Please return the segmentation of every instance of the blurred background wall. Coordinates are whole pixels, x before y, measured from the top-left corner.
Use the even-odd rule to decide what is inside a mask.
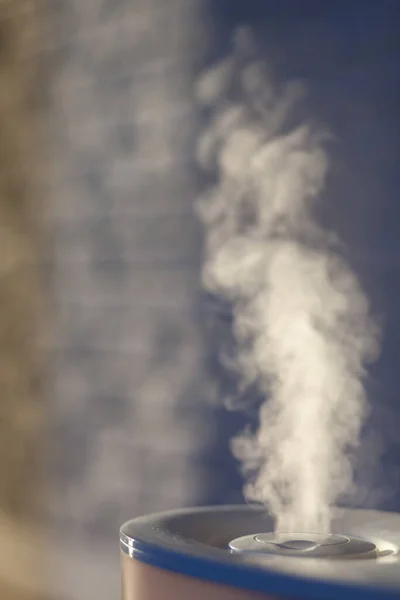
[[[191,207],[197,190],[190,153],[197,122],[192,96],[193,70],[204,45],[198,1],[174,0],[170,3],[139,1],[133,3],[97,0],[54,3],[50,21],[55,45],[51,58],[51,120],[54,143],[53,164],[56,170],[50,215],[54,254],[52,278],[55,314],[54,352],[55,400],[54,433],[57,448],[53,464],[57,495],[53,504],[54,516],[67,524],[112,534],[119,520],[131,514],[193,501],[203,486],[202,477],[190,461],[208,441],[201,413],[201,337],[194,318],[194,300],[199,287],[198,274],[200,235]]]
[[[124,520],[141,513],[201,502],[207,494],[207,475],[200,458],[213,443],[214,426],[204,405],[203,342],[196,313],[196,299],[199,288],[198,268],[201,239],[192,206],[198,190],[192,152],[198,121],[192,93],[194,77],[208,41],[200,0],[136,0],[130,3],[113,0],[72,0],[49,3],[47,18],[52,46],[48,49],[53,180],[48,220],[53,239],[52,282],[54,329],[51,351],[53,357],[51,499],[50,508],[53,520],[64,541],[59,578],[66,598],[111,598],[118,581],[118,527]]]
[[[0,503],[0,597],[46,597],[69,600],[118,598],[118,527],[123,520],[144,512],[201,503],[241,501],[240,478],[227,441],[246,419],[207,402],[212,393],[224,396],[234,384],[217,362],[220,341],[230,337],[229,314],[203,301],[199,277],[202,237],[192,206],[205,181],[196,168],[193,147],[204,117],[193,101],[193,86],[200,69],[229,52],[233,28],[246,21],[253,27],[261,56],[271,59],[279,77],[305,77],[310,91],[309,108],[334,131],[338,140],[324,218],[340,232],[378,313],[384,315],[385,333],[382,357],[368,381],[373,415],[360,456],[360,489],[365,491],[354,502],[399,510],[398,371],[397,364],[400,330],[397,314],[399,225],[397,147],[399,84],[397,3],[389,0],[324,3],[311,1],[105,0],[4,0],[0,5],[0,299],[1,470]]]

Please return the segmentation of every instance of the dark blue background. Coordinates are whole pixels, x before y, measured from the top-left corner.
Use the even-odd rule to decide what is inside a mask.
[[[229,51],[233,27],[247,23],[254,29],[258,46],[263,56],[271,61],[278,78],[300,77],[307,82],[309,93],[308,103],[311,114],[328,125],[337,137],[332,152],[331,174],[323,203],[322,217],[328,225],[340,233],[348,248],[348,257],[369,295],[374,310],[382,322],[384,335],[380,360],[370,369],[367,387],[372,411],[365,428],[357,466],[358,493],[345,502],[396,510],[400,509],[400,408],[399,404],[400,374],[398,354],[400,347],[400,320],[398,312],[400,283],[400,226],[398,148],[400,84],[400,7],[397,1],[335,1],[255,0],[245,1],[221,0],[208,3],[213,16],[213,32],[214,46],[207,59],[209,63]],[[211,450],[210,462],[218,475],[212,484],[207,502],[234,501],[240,499],[241,482],[236,465],[229,452],[227,439],[247,421],[243,416],[222,410],[217,413],[220,434],[218,447]],[[229,335],[229,317],[208,316],[214,321],[213,346],[210,368],[221,383],[221,391],[233,384],[219,369],[216,358],[218,344]]]

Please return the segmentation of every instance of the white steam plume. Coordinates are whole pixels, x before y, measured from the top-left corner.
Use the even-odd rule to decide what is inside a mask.
[[[198,83],[198,99],[211,111],[211,123],[198,142],[198,157],[200,164],[215,171],[217,183],[198,203],[198,213],[205,226],[206,236],[203,279],[205,288],[233,302],[234,331],[238,345],[237,365],[242,375],[243,388],[255,383],[266,398],[260,408],[258,432],[240,436],[233,444],[235,455],[243,461],[244,470],[248,477],[245,492],[247,499],[263,503],[275,517],[277,531],[329,531],[332,507],[341,493],[348,489],[352,479],[351,449],[357,445],[366,409],[363,381],[366,363],[375,358],[378,348],[378,331],[369,314],[368,302],[350,268],[337,252],[338,243],[334,235],[323,228],[313,216],[314,203],[322,193],[329,160],[324,147],[326,136],[308,123],[289,126],[301,90],[298,85],[288,85],[278,92],[264,66],[246,54],[248,49],[239,43],[233,56],[206,73]]]

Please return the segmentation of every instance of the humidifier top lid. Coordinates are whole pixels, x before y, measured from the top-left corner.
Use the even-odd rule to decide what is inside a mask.
[[[122,526],[120,536],[121,551],[135,560],[177,573],[253,591],[259,591],[272,596],[311,600],[337,600],[340,594],[341,600],[368,600],[400,598],[400,514],[366,510],[343,510],[333,523],[331,535],[326,536],[315,533],[273,534],[273,520],[264,511],[244,506],[196,508],[172,511],[136,518]]]

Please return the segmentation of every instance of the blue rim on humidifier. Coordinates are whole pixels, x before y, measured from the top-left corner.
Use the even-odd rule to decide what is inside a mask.
[[[172,572],[215,583],[294,600],[351,600],[385,600],[400,598],[400,560],[397,549],[400,545],[400,514],[367,510],[344,509],[333,521],[331,536],[322,543],[318,534],[303,534],[307,541],[302,541],[288,534],[283,542],[271,533],[273,529],[273,521],[264,511],[240,505],[236,506],[205,507],[171,511],[136,518],[124,524],[120,531],[120,547],[122,552],[137,561]],[[336,555],[341,544],[345,551]]]

